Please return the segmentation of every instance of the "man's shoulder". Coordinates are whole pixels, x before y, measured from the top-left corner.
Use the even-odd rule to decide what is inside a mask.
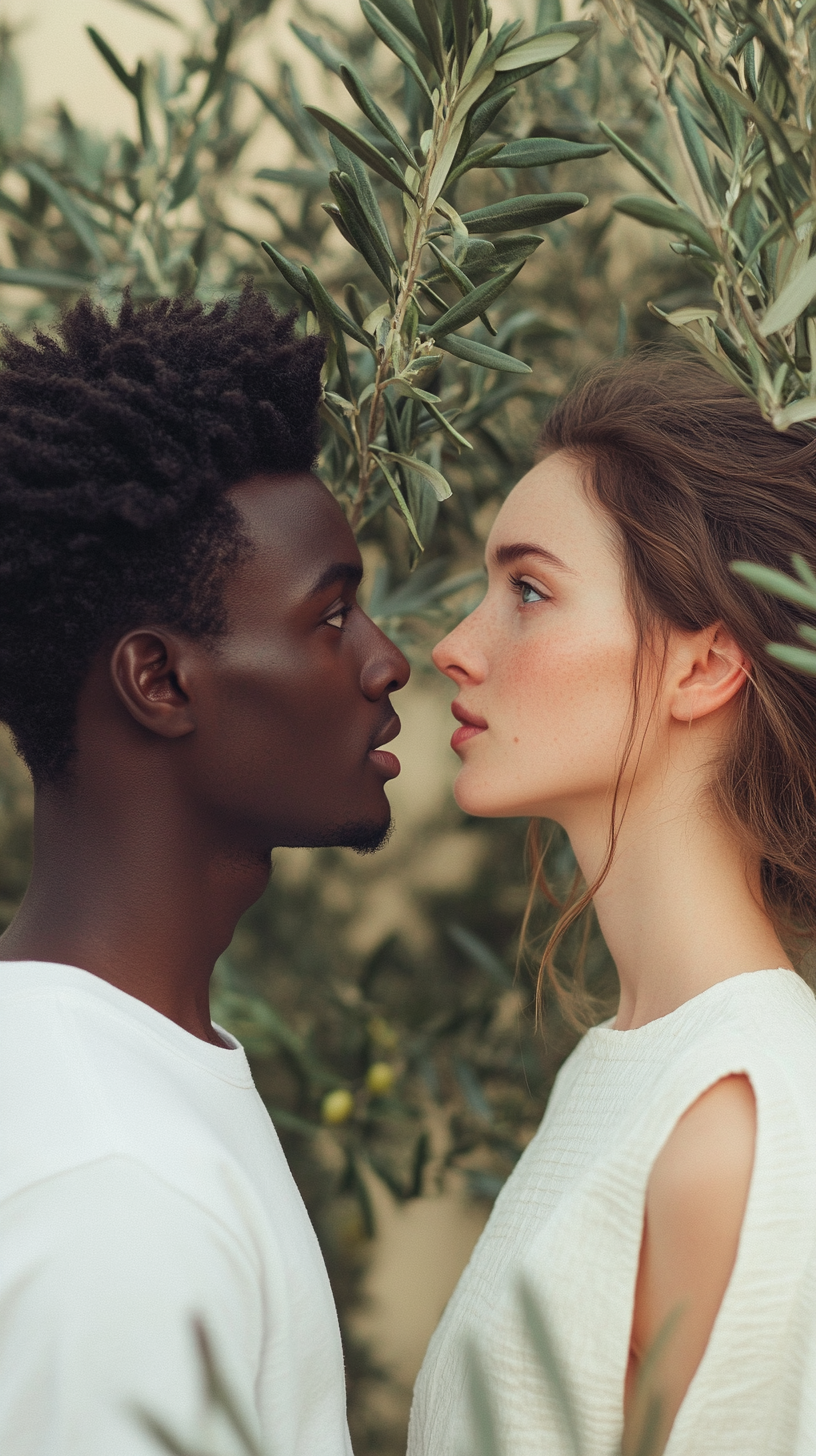
[[[164,1179],[156,1169],[118,1152],[53,1172],[0,1201],[0,1227],[5,1251],[30,1260],[32,1269],[45,1262],[64,1273],[76,1259],[81,1277],[81,1265],[133,1260],[141,1267],[150,1253],[172,1263],[208,1248],[221,1247],[232,1261],[258,1274],[250,1243],[236,1235],[236,1229],[186,1189]]]
[[[214,1168],[223,1158],[231,1127],[239,1123],[238,1107],[232,1108],[230,1094],[253,1098],[253,1088],[243,1056],[237,1056],[238,1071],[230,1077],[234,1054],[224,1050],[224,1075],[210,1076],[206,1052],[219,1069],[221,1050],[206,1046],[203,1071],[199,1049],[179,1028],[159,1025],[163,1020],[103,983],[76,968],[0,961],[0,1019],[4,1046],[0,1060],[0,1201],[44,1179],[119,1156],[146,1167],[175,1186],[206,1188]]]
[[[85,1050],[76,1007],[71,1005],[71,982],[57,972],[49,976],[21,962],[1,962],[0,967],[0,1022],[2,1026],[3,1046],[0,1069],[0,1201],[33,1183],[77,1165],[91,1162],[113,1151],[109,1118],[94,1085],[93,1071]]]

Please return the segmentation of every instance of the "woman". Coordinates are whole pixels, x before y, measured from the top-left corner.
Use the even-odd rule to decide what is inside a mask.
[[[557,406],[545,429],[545,456],[510,493],[489,536],[486,599],[435,649],[435,664],[456,683],[457,802],[473,816],[546,816],[567,831],[620,977],[616,1019],[588,1031],[559,1074],[543,1123],[506,1185],[433,1339],[417,1384],[409,1445],[410,1456],[452,1456],[475,1450],[468,1373],[475,1349],[508,1456],[554,1456],[573,1449],[536,1355],[522,1287],[546,1314],[588,1456],[638,1449],[648,1390],[661,1401],[656,1449],[678,1456],[765,1456],[816,1451],[816,1000],[790,959],[816,929],[816,679],[790,673],[763,650],[768,640],[792,640],[797,610],[762,594],[729,570],[735,558],[789,568],[791,554],[816,552],[816,437],[804,427],[777,434],[749,400],[687,354],[654,352],[597,370]]]

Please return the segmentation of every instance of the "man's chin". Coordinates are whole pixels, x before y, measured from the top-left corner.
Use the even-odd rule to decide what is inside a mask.
[[[394,821],[390,818],[386,824],[351,824],[341,827],[338,838],[334,842],[338,845],[352,849],[362,855],[374,853],[385,845],[390,838],[394,828]]]
[[[386,843],[390,837],[394,826],[390,817],[384,821],[348,821],[329,828],[319,834],[314,833],[298,841],[297,847],[317,848],[322,847],[339,847],[350,848],[362,855],[374,853]]]

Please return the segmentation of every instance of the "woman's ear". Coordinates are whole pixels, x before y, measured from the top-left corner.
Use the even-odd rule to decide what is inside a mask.
[[[670,709],[673,719],[687,723],[706,717],[734,700],[750,677],[751,663],[730,632],[719,622],[702,631],[683,635],[676,663],[675,680],[670,692]]]
[[[110,667],[113,686],[120,700],[133,719],[149,731],[166,738],[180,738],[192,732],[196,726],[186,682],[186,671],[182,661],[181,645],[172,634],[155,630],[141,629],[127,633],[117,644],[111,656]]]

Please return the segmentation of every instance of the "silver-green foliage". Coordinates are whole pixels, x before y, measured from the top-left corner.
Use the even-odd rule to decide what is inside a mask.
[[[361,283],[348,282],[343,309],[315,273],[265,242],[266,253],[308,308],[307,328],[320,329],[330,340],[324,415],[335,437],[325,457],[336,493],[347,499],[351,522],[357,529],[389,502],[396,503],[419,550],[436,514],[426,501],[447,499],[451,488],[438,467],[438,438],[457,451],[472,448],[456,370],[445,369],[445,355],[486,371],[522,377],[531,370],[511,349],[526,320],[499,330],[489,314],[542,240],[528,229],[555,221],[587,205],[584,193],[544,191],[507,196],[484,206],[457,210],[457,185],[472,170],[536,169],[605,152],[605,144],[508,135],[503,114],[520,83],[582,46],[593,27],[585,22],[552,22],[523,38],[520,20],[496,26],[483,0],[359,0],[366,22],[397,62],[403,114],[399,128],[367,88],[356,68],[322,40],[297,27],[301,39],[342,82],[362,116],[355,125],[309,105],[305,115],[322,129],[319,139],[300,117],[290,133],[316,164],[325,166],[323,135],[327,133],[334,160],[327,177],[333,200],[322,207],[364,264]],[[267,169],[264,176],[302,187],[301,175]],[[478,321],[475,335],[461,332]]]
[[[711,283],[712,306],[682,309],[663,315],[699,346],[717,370],[753,396],[778,429],[816,418],[816,257],[812,256],[816,219],[816,141],[812,121],[816,89],[813,66],[816,7],[811,0],[603,0],[607,9],[633,44],[651,80],[685,176],[676,189],[672,181],[605,127],[601,129],[658,193],[618,199],[616,209],[650,226],[678,234],[675,250],[687,254]]]
[[[617,211],[679,236],[672,248],[688,255],[711,284],[712,302],[660,314],[690,338],[716,370],[756,399],[762,411],[778,430],[816,421],[816,140],[814,129],[816,37],[816,2],[805,0],[604,0],[605,7],[633,44],[651,80],[686,177],[682,191],[604,125],[601,129],[658,194],[625,196],[616,202]],[[816,578],[801,557],[794,562],[796,578],[743,562],[737,572],[759,587],[816,612]],[[768,651],[795,670],[816,673],[816,652],[804,647],[774,643]],[[816,643],[814,627],[802,623],[797,631],[807,643]]]
[[[530,307],[495,311],[542,239],[538,229],[586,206],[583,192],[552,192],[545,169],[603,154],[606,142],[514,133],[512,102],[561,57],[580,55],[594,28],[587,22],[561,22],[560,7],[542,0],[534,35],[520,37],[520,21],[494,27],[484,0],[378,0],[361,0],[361,29],[333,28],[345,50],[295,23],[297,37],[345,87],[360,114],[353,124],[304,103],[291,67],[281,63],[271,89],[245,70],[246,44],[273,0],[202,0],[201,25],[187,29],[169,8],[123,0],[163,20],[183,43],[180,62],[162,53],[127,70],[111,38],[88,26],[89,40],[133,102],[134,135],[105,137],[77,125],[63,106],[49,129],[31,130],[9,28],[0,31],[0,212],[15,266],[0,268],[0,283],[38,289],[41,297],[12,320],[18,327],[53,316],[54,310],[82,289],[113,305],[126,285],[138,300],[195,291],[206,300],[230,291],[250,272],[283,303],[305,305],[305,328],[324,332],[328,341],[321,473],[347,507],[354,530],[363,530],[387,503],[398,511],[412,537],[414,558],[434,533],[439,501],[450,495],[442,460],[472,447],[475,435],[529,390],[530,363],[519,356],[519,345],[548,321]],[[242,163],[248,145],[271,114],[298,155],[293,165],[262,167],[252,179]],[[276,238],[262,245],[278,272],[266,276],[256,236],[246,230],[248,206],[275,218]],[[356,253],[346,263],[345,294],[324,235],[329,218]],[[455,206],[462,186],[476,205]]]
[[[64,106],[58,106],[50,127],[33,128],[26,113],[24,89],[8,27],[0,32],[0,207],[16,266],[0,268],[0,283],[34,287],[43,296],[16,321],[50,319],[56,307],[83,289],[103,300],[115,300],[127,285],[138,300],[198,290],[211,298],[235,286],[254,240],[232,225],[229,214],[230,179],[255,126],[238,127],[234,113],[246,81],[229,63],[236,46],[250,25],[268,12],[272,0],[237,0],[227,12],[217,14],[211,0],[203,0],[203,25],[189,31],[167,10],[135,0],[124,1],[161,19],[183,38],[183,57],[177,65],[162,54],[129,72],[108,38],[88,26],[89,40],[132,99],[135,118],[135,136],[105,136],[76,124]],[[238,239],[239,247],[230,252],[229,238]]]
[[[760,589],[797,605],[816,616],[816,575],[804,558],[797,554],[793,558],[795,577],[755,563],[735,562],[732,568],[736,574],[751,582]],[[771,643],[767,649],[770,654],[793,669],[816,676],[816,628],[806,623],[800,623],[797,629],[799,637],[811,646],[805,647],[793,644]]]

